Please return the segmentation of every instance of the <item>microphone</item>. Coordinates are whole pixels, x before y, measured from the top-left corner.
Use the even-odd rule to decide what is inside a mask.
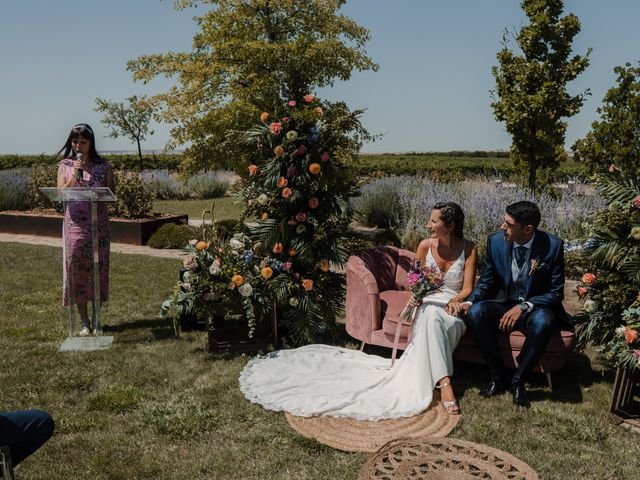
[[[76,176],[76,180],[79,184],[83,177],[83,171],[82,169],[78,169]],[[78,152],[75,156],[76,160],[82,161],[83,159],[83,157],[82,153]]]

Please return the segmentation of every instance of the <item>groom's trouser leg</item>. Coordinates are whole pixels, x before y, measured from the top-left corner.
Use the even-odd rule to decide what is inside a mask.
[[[516,328],[525,334],[525,341],[523,345],[521,353],[518,358],[518,367],[512,379],[512,384],[517,385],[523,384],[526,380],[529,373],[533,370],[540,360],[545,351],[555,327],[555,317],[552,311],[546,308],[535,308],[528,316],[524,316],[519,320]]]
[[[10,447],[11,451],[12,462],[14,466],[18,464],[27,457],[39,448],[52,436],[54,429],[54,421],[48,413],[40,410],[23,410],[23,411],[0,413],[0,445]]]
[[[494,301],[479,301],[471,306],[468,312],[467,319],[468,326],[471,330],[476,343],[481,351],[485,361],[489,367],[491,379],[495,381],[503,381],[506,379],[505,368],[499,350],[497,338],[499,330],[499,320],[508,309],[506,305],[502,303]]]

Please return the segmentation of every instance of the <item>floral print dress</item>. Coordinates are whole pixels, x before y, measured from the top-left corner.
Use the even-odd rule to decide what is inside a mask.
[[[64,215],[63,232],[63,258],[64,282],[63,305],[85,303],[93,298],[94,293],[93,266],[93,249],[91,227],[91,210],[89,202],[68,202]],[[109,221],[107,202],[98,202],[97,209],[100,301],[105,302],[108,298],[109,256],[110,246]],[[107,172],[111,165],[108,161],[101,159],[98,163],[94,163],[83,171],[83,178],[78,184],[82,187],[107,187]],[[58,165],[63,170],[64,182],[68,181],[74,174],[73,159],[63,159]]]

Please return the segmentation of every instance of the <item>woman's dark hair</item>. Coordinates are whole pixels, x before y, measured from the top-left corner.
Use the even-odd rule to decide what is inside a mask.
[[[90,160],[94,163],[99,163],[102,161],[102,157],[98,153],[95,146],[95,137],[92,129],[87,123],[81,123],[75,125],[71,130],[67,139],[62,149],[55,154],[54,158],[58,157],[63,151],[63,158],[71,158],[72,150],[72,141],[76,139],[81,138],[88,140],[90,143]]]
[[[535,203],[528,201],[520,201],[515,203],[511,204],[506,207],[506,213],[510,216],[523,227],[531,224],[536,230],[541,220],[541,214],[539,208]]]
[[[465,215],[462,209],[457,203],[451,202],[439,202],[434,205],[432,209],[440,211],[443,222],[448,225],[454,225],[454,234],[459,238],[464,238],[463,232]]]

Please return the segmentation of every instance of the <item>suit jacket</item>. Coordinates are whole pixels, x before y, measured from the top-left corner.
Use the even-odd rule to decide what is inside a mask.
[[[566,312],[563,306],[565,277],[564,272],[564,242],[557,237],[542,231],[536,231],[529,257],[529,270],[525,286],[525,301],[529,302],[535,307],[545,307],[552,310],[557,319],[572,325],[574,321]],[[467,301],[474,302],[485,300],[506,300],[512,280],[511,272],[513,243],[505,241],[503,232],[497,232],[488,237],[487,248],[482,275]],[[531,264],[533,260],[537,261],[537,267],[531,273]]]

